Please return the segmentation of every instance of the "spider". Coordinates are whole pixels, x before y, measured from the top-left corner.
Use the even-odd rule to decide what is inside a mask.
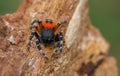
[[[45,59],[49,60],[48,56],[45,54],[40,45],[41,44],[43,44],[47,46],[50,45],[52,45],[57,42],[57,44],[56,48],[51,56],[51,57],[55,57],[56,54],[59,50],[61,54],[62,50],[63,40],[63,35],[61,31],[57,34],[55,36],[55,33],[56,29],[62,25],[63,24],[68,23],[66,22],[68,21],[64,20],[60,22],[59,22],[55,25],[52,19],[43,19],[45,20],[39,19],[40,20],[36,19],[38,20],[33,20],[33,21],[30,26],[30,29],[33,29],[34,28],[33,32],[32,30],[30,37],[29,35],[28,47],[28,51],[30,48],[32,39],[35,35],[36,40],[34,41],[36,41],[36,45],[40,53]]]

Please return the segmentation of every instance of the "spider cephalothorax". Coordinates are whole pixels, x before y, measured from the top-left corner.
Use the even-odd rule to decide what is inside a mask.
[[[44,19],[46,20],[33,20],[33,21],[30,26],[30,29],[35,28],[32,32],[29,38],[28,47],[28,51],[30,48],[31,41],[34,36],[36,37],[36,45],[40,53],[44,58],[48,60],[48,57],[41,48],[40,44],[42,43],[43,44],[47,46],[48,45],[53,45],[56,41],[57,43],[57,47],[53,53],[52,56],[53,58],[55,56],[57,51],[63,52],[62,51],[63,40],[63,36],[62,32],[59,32],[59,33],[55,35],[55,31],[61,24],[65,24],[66,22],[66,20],[65,20],[61,22],[57,23],[57,25],[54,24],[53,20],[49,19]]]

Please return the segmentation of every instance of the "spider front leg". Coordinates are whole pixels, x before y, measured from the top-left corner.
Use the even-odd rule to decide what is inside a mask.
[[[41,55],[47,60],[49,60],[48,56],[44,53],[40,46],[40,38],[38,37],[36,37],[36,45]]]
[[[38,32],[33,31],[30,36],[29,38],[28,47],[28,51],[30,48],[31,42],[33,37],[35,36],[36,38],[36,45],[41,55],[47,60],[49,60],[47,56],[43,51],[40,46],[40,39],[38,34],[36,33]]]
[[[53,51],[52,57],[56,57],[55,56],[59,50],[61,54],[62,53],[62,49],[63,41],[63,35],[60,31],[60,33],[56,35],[56,41],[58,41],[57,47],[54,52]]]
[[[66,24],[67,22],[67,20],[63,20],[63,21],[57,23],[58,27],[59,26],[63,24]]]
[[[31,45],[32,38],[35,36],[36,32],[34,31],[33,30],[29,38],[28,45],[28,51],[30,49]]]

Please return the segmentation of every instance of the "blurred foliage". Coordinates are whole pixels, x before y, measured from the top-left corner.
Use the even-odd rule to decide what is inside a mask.
[[[115,56],[117,58],[119,67],[120,69],[120,54],[119,56],[120,52],[120,27],[119,29],[120,25],[120,0],[87,0],[89,1],[90,11],[89,15],[93,25],[100,29],[100,30],[105,38],[106,38],[111,45],[110,51],[110,55]],[[11,13],[15,11],[16,11],[19,6],[19,5],[21,2],[21,0],[1,0],[0,3],[0,15],[2,15],[6,13]]]
[[[2,15],[6,13],[11,13],[15,11],[16,11],[19,6],[21,2],[21,0],[0,0],[0,15]]]
[[[119,56],[120,52],[120,3],[119,5],[120,1],[120,0],[89,0],[90,12],[89,11],[90,18],[92,22],[92,24],[98,28],[99,28],[103,35],[110,44],[110,55],[115,56],[117,59],[118,65],[120,69],[120,54]]]

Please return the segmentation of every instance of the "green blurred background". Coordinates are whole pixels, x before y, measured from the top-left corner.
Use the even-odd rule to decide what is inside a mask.
[[[120,52],[120,0],[89,0],[90,12],[89,11],[90,18],[92,22],[92,23],[95,27],[99,28],[103,35],[106,39],[107,40],[108,40],[111,45],[110,52],[108,53],[112,56],[116,57],[117,58],[119,69],[120,67],[120,54],[119,56]],[[7,13],[11,13],[15,11],[16,11],[20,4],[22,0],[0,0],[0,15],[3,15]]]

